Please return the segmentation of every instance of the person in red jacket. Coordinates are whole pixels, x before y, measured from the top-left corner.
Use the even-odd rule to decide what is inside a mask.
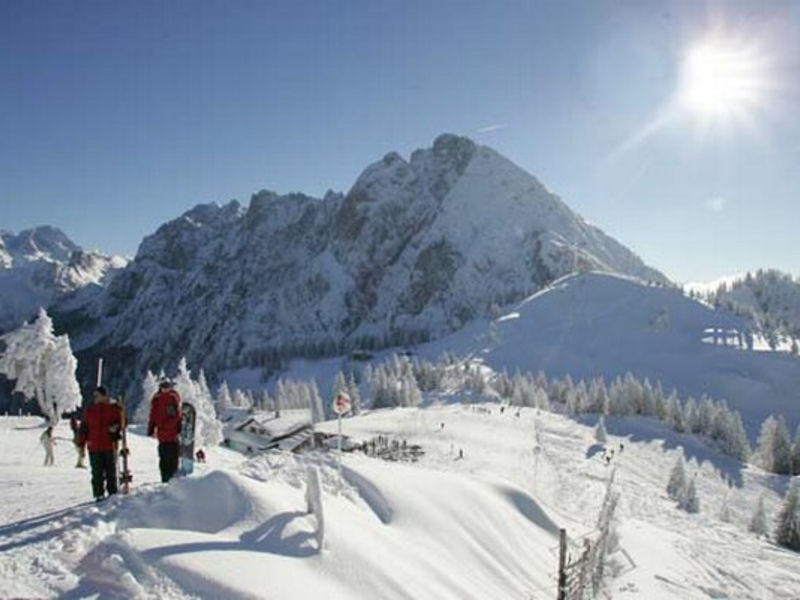
[[[77,442],[82,448],[88,445],[91,471],[91,479],[93,494],[96,501],[103,500],[105,490],[109,496],[117,493],[117,482],[116,447],[121,435],[122,419],[121,411],[119,406],[111,403],[105,387],[99,386],[93,392],[94,403],[86,409],[78,434]]]
[[[179,444],[178,439],[181,427],[181,400],[179,394],[173,388],[172,382],[168,380],[162,380],[159,386],[159,390],[152,399],[149,416],[148,429],[148,436],[156,435],[159,442],[158,449],[160,470],[162,482],[166,483],[174,476],[178,469],[179,459]]]

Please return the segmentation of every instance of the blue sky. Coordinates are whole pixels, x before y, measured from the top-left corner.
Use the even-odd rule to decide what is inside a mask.
[[[769,265],[799,274],[800,172],[800,103],[792,82],[800,80],[800,3],[596,1],[322,1],[20,2],[5,0],[0,13],[0,228],[16,230],[42,223],[58,225],[80,245],[133,256],[142,237],[197,203],[248,198],[255,190],[300,191],[319,196],[328,189],[347,190],[364,167],[393,148],[406,155],[444,132],[460,133],[493,147],[530,171],[579,212],[679,281],[707,279]],[[705,127],[697,115],[663,112],[679,88],[686,51],[711,32],[737,44],[755,44],[770,81],[743,121],[720,118]]]

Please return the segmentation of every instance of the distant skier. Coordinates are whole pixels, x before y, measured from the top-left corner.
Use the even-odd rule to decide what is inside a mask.
[[[53,450],[55,442],[53,436],[53,427],[49,425],[39,438],[45,450],[44,466],[54,466],[54,452]]]
[[[195,454],[196,461],[199,463],[205,463],[206,461],[206,456],[203,450],[199,449]]]
[[[103,500],[106,491],[109,496],[117,494],[117,480],[116,447],[121,436],[122,416],[119,405],[111,403],[106,387],[98,386],[93,393],[94,402],[85,410],[84,417],[79,430],[78,443],[81,447],[88,446],[93,495],[96,501]]]
[[[75,414],[70,419],[70,426],[73,436],[73,442],[77,455],[77,462],[75,466],[77,468],[86,468],[84,461],[85,459],[85,449],[79,442],[79,435],[80,423]]]
[[[160,382],[158,391],[152,399],[147,432],[149,436],[156,435],[158,442],[159,466],[162,482],[166,483],[176,474],[179,464],[179,453],[180,447],[178,439],[181,427],[181,399],[170,380],[165,379]]]

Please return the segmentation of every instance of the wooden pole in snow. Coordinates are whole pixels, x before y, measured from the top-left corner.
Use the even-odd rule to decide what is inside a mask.
[[[566,574],[566,560],[567,542],[566,529],[560,528],[559,549],[558,583],[558,591],[557,600],[566,600],[566,585],[567,581]]]

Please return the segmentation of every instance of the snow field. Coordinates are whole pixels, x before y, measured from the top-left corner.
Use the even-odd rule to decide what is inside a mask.
[[[42,468],[36,419],[0,418],[0,578],[13,583],[0,589],[0,597],[206,598],[535,599],[555,597],[557,528],[566,526],[576,553],[582,535],[592,533],[611,469],[622,498],[619,511],[621,546],[630,559],[609,587],[613,598],[668,598],[795,599],[800,596],[800,557],[747,533],[746,528],[758,497],[764,493],[771,525],[789,478],[770,475],[714,452],[693,437],[674,433],[651,419],[607,417],[608,447],[616,450],[611,467],[605,466],[601,447],[594,439],[595,418],[580,422],[530,409],[501,411],[497,403],[375,411],[344,421],[345,434],[367,440],[378,434],[422,445],[426,453],[418,463],[391,463],[355,454],[344,456],[340,471],[334,455],[269,454],[249,460],[220,448],[208,449],[208,463],[193,477],[159,485],[154,441],[131,433],[134,494],[99,505],[74,506],[90,496],[87,472],[74,469],[72,446],[65,442],[56,447],[56,468]],[[696,516],[678,510],[665,493],[666,480],[679,450],[686,454],[688,476],[696,474],[701,510]],[[310,464],[319,471],[325,524],[323,548],[319,552],[317,517],[306,513],[306,470]],[[727,494],[733,522],[723,524],[716,516]],[[328,421],[318,427],[333,432],[337,423]]]

